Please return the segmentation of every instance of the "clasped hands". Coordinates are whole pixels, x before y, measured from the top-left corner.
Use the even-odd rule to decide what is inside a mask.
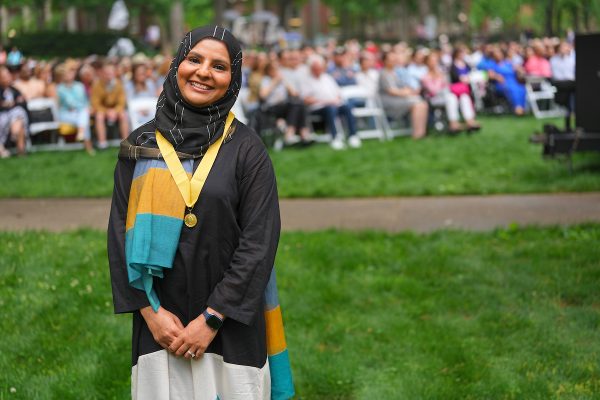
[[[207,326],[205,319],[202,315],[191,321],[188,325],[184,327],[179,318],[174,314],[161,307],[156,314],[150,306],[140,309],[140,311],[153,335],[154,340],[164,348],[178,356],[182,356],[188,359],[201,357],[216,335],[216,331]],[[192,353],[196,357],[191,357]]]

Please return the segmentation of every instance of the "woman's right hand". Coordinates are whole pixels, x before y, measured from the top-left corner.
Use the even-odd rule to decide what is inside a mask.
[[[154,340],[164,348],[168,348],[171,343],[177,338],[184,328],[183,325],[177,316],[162,307],[159,307],[158,311],[154,312],[151,306],[148,306],[139,310],[145,320],[153,336]]]

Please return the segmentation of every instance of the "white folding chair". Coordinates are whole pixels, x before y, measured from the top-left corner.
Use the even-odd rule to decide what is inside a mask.
[[[475,109],[479,111],[483,110],[484,106],[483,99],[485,97],[488,80],[487,75],[484,71],[478,70],[474,70],[469,73],[469,80],[470,86],[474,101]]]
[[[34,122],[30,123],[29,128],[30,135],[34,136],[44,131],[57,130],[59,126],[58,117],[58,113],[56,101],[52,98],[38,98],[27,101],[27,107],[30,112],[42,111],[49,110],[51,115],[52,120]]]
[[[537,119],[558,117],[564,117],[566,112],[564,108],[555,103],[554,99],[556,91],[556,88],[546,79],[541,77],[527,76],[525,85],[528,103],[534,115]]]
[[[357,119],[365,119],[374,121],[374,128],[369,128],[357,131],[357,133],[361,139],[366,139],[375,138],[383,141],[388,137],[386,116],[384,110],[378,103],[374,96],[371,96],[366,89],[358,85],[342,86],[341,88],[342,96],[344,100],[348,101],[352,99],[365,104],[362,106],[356,106],[352,108],[353,116]]]
[[[152,97],[142,97],[129,100],[127,105],[130,123],[131,130],[136,129],[142,125],[153,119],[155,114],[158,98]]]
[[[52,143],[53,139],[50,144],[40,144],[32,145],[31,141],[31,137],[35,136],[43,132],[52,131],[58,131],[59,126],[58,115],[58,107],[55,98],[37,98],[27,101],[27,107],[30,113],[33,114],[37,112],[48,112],[49,119],[34,122],[30,121],[29,126],[29,135],[27,139],[27,147],[30,151],[41,150],[53,150],[63,146],[63,141],[59,138],[59,143]]]

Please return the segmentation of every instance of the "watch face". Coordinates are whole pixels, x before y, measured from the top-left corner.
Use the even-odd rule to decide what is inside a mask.
[[[206,319],[206,322],[209,327],[215,330],[217,330],[221,327],[222,323],[222,322],[217,316],[213,315],[209,315]]]

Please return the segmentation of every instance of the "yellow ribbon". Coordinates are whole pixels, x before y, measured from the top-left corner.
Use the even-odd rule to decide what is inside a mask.
[[[222,136],[214,143],[207,150],[195,172],[190,180],[171,143],[164,138],[157,129],[156,134],[157,143],[163,158],[174,180],[177,185],[187,207],[190,211],[197,201],[209,173],[213,165],[221,146],[224,141],[235,115],[231,112],[227,116],[225,127]]]

